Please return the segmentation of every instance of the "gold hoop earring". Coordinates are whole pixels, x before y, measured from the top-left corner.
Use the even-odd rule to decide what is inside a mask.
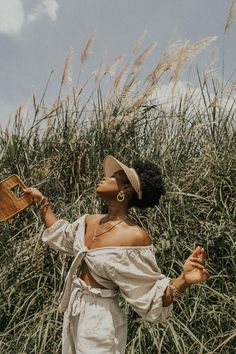
[[[125,195],[123,191],[121,190],[117,195],[117,201],[119,202],[123,202],[125,198]]]

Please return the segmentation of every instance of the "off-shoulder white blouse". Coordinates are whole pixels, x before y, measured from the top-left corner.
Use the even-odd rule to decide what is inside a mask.
[[[64,288],[60,298],[60,309],[63,313],[68,306],[73,278],[80,267],[83,261],[85,261],[91,274],[97,282],[106,288],[119,290],[123,297],[140,316],[146,320],[153,322],[157,322],[162,321],[168,318],[174,305],[166,307],[162,307],[162,297],[170,279],[162,274],[156,262],[154,249],[153,245],[143,246],[112,246],[93,249],[89,250],[84,244],[85,224],[87,213],[72,223],[62,219],[57,220],[52,226],[44,230],[42,240],[51,247],[58,251],[62,252],[75,257],[66,278]]]

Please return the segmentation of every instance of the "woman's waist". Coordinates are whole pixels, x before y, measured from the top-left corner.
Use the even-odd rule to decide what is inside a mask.
[[[110,280],[105,278],[103,274],[99,274],[98,270],[95,271],[94,269],[89,267],[84,261],[81,266],[78,268],[76,276],[82,280],[89,286],[92,288],[109,289],[113,290],[117,290],[119,288]]]
[[[86,294],[90,294],[99,296],[103,298],[110,298],[115,297],[118,293],[118,289],[113,289],[103,288],[102,289],[100,284],[98,284],[98,287],[93,287],[85,282],[85,281],[75,275],[73,276],[72,287],[72,291],[76,289],[80,292]]]
[[[78,269],[77,276],[79,278],[85,282],[86,284],[92,288],[97,288],[106,289],[106,287],[98,283],[94,278],[91,273],[88,269],[88,267],[82,269]]]

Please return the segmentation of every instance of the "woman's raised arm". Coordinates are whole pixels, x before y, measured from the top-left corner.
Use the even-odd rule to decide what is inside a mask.
[[[36,188],[27,188],[23,190],[25,194],[30,194],[34,201],[36,203],[39,205],[41,214],[46,228],[48,228],[54,224],[58,219],[54,212],[53,211],[46,197]]]

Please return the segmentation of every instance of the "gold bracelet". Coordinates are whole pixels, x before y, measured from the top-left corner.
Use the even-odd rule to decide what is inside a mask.
[[[49,205],[49,202],[48,201],[44,201],[46,202],[40,206],[40,210],[42,210],[45,206]]]
[[[177,302],[183,295],[183,293],[179,291],[176,287],[173,282],[173,279],[171,279],[168,285],[171,292],[171,297],[172,295],[173,302]]]
[[[44,196],[43,195],[37,204],[40,206],[41,206],[45,203],[43,202],[48,202],[48,199]]]
[[[44,196],[43,196],[38,203],[38,204],[40,208],[41,211],[45,206],[49,205],[49,203],[48,199]]]
[[[39,205],[41,205],[42,202],[45,197],[43,195],[41,198],[37,203]]]

